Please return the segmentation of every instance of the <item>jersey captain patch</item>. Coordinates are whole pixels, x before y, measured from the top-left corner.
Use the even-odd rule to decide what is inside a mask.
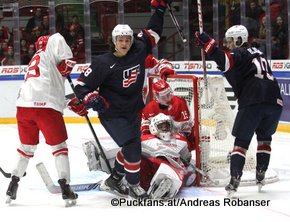
[[[126,70],[124,70],[123,75],[123,87],[126,88],[127,88],[132,84],[136,82],[137,78],[140,73],[140,66],[139,64],[135,66]]]

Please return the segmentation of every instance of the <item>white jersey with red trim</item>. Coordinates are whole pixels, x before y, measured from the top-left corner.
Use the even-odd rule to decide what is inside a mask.
[[[62,35],[55,33],[49,37],[46,48],[38,50],[33,57],[28,65],[27,71],[25,75],[25,80],[20,90],[16,104],[17,107],[26,107],[47,108],[51,108],[60,112],[63,112],[63,110],[66,106],[65,97],[65,88],[64,83],[65,79],[60,73],[57,68],[57,65],[63,60],[72,58],[73,54]]]
[[[175,164],[177,164],[181,167],[183,167],[183,164],[181,160],[186,160],[190,159],[191,155],[189,151],[188,150],[188,145],[187,141],[185,137],[178,133],[176,134],[172,134],[171,137],[170,141],[166,141],[162,140],[156,136],[150,134],[142,135],[141,141],[142,149],[142,155],[146,157],[160,157],[160,156],[164,157],[172,164],[176,166]]]

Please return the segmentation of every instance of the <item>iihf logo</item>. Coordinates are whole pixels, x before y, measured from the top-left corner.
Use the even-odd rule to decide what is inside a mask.
[[[135,66],[126,70],[124,70],[123,75],[123,86],[124,88],[128,88],[131,84],[135,83],[140,72],[140,66],[139,64]]]

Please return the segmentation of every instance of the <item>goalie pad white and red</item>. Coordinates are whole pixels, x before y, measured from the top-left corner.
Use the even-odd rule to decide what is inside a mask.
[[[97,145],[95,141],[89,141],[83,144],[82,145],[83,149],[88,159],[87,165],[88,165],[90,171],[101,171],[105,172],[109,174],[111,173],[110,170],[107,165],[105,160],[102,156],[100,151],[97,147]],[[109,163],[111,168],[115,167],[114,166],[115,158],[117,154],[120,149],[119,147],[109,149],[105,149],[103,146],[103,150],[106,157]]]
[[[183,175],[178,175],[178,173],[170,166],[166,164],[163,163],[162,162],[157,171],[152,179],[150,183],[150,187],[148,191],[149,197],[153,199],[166,199],[173,198],[179,191],[182,185],[182,181],[181,176]]]

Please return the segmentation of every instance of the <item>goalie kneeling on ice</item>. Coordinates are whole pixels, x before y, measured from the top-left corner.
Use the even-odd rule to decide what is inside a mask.
[[[109,174],[111,173],[108,167],[104,158],[102,157],[101,152],[98,148],[98,147],[95,141],[89,141],[83,144],[82,145],[83,149],[88,159],[88,163],[87,164],[89,168],[90,171],[97,171],[99,170],[105,172]],[[115,157],[120,149],[121,148],[118,147],[114,148],[103,150],[109,163],[111,168],[115,167],[114,166]]]

